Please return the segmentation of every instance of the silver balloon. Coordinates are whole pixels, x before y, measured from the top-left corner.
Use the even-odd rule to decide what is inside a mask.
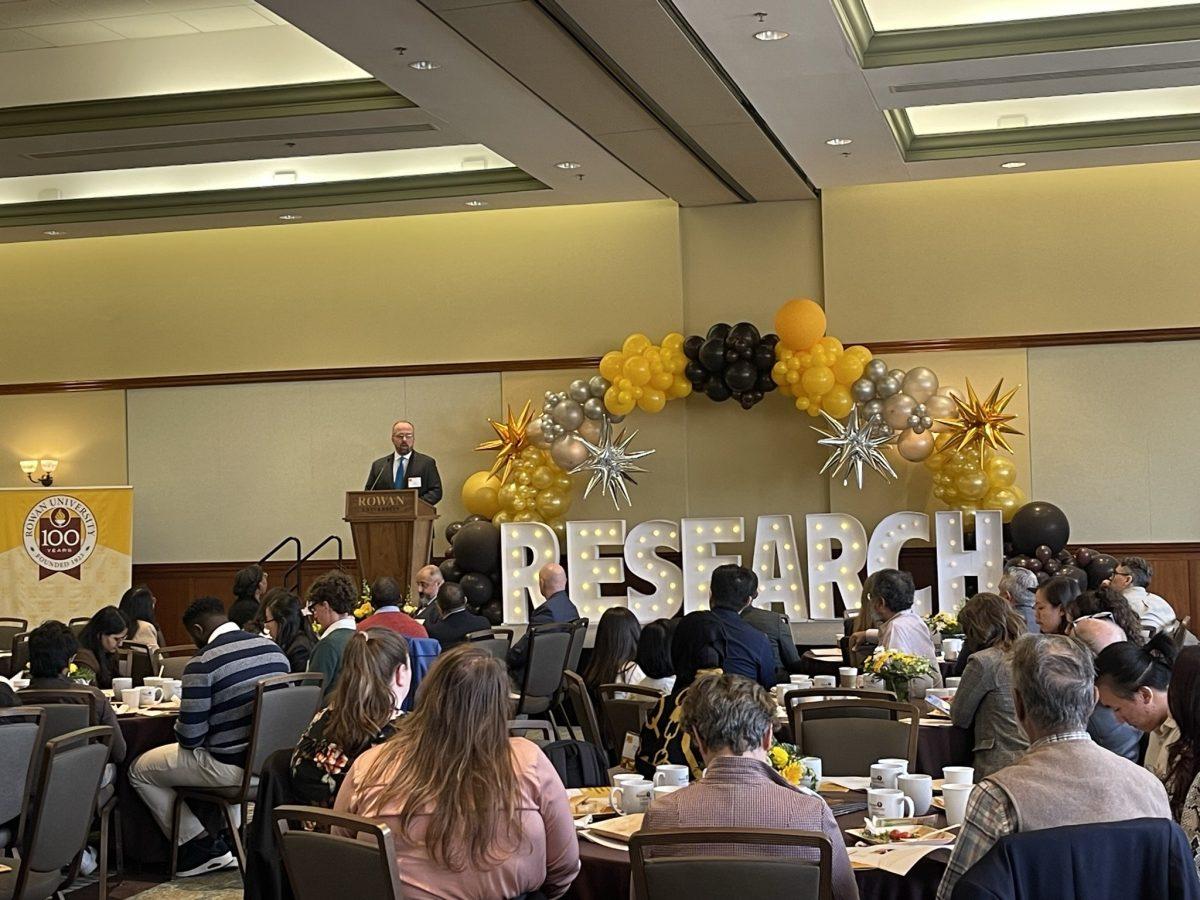
[[[576,430],[584,418],[583,410],[580,404],[572,400],[568,399],[558,402],[551,414],[556,422],[568,431]]]
[[[898,430],[902,430],[909,427],[909,418],[916,403],[908,394],[899,393],[889,398],[884,405],[884,420],[889,427]]]
[[[923,415],[921,418],[921,424],[923,428],[927,429],[932,428],[933,422],[933,418],[927,415]]]
[[[888,371],[888,376],[896,379],[902,384],[906,373],[902,369],[895,368]]]
[[[584,402],[583,409],[586,419],[591,420],[599,420],[603,418],[605,409],[603,402],[600,398],[592,397]]]
[[[954,418],[957,408],[953,400],[948,396],[939,393],[926,400],[927,413],[935,423],[930,426],[937,433],[948,431],[950,426],[935,424],[940,420],[949,420]]]
[[[927,430],[926,426],[918,422],[918,423],[910,427],[913,433],[918,435],[922,434]]]
[[[887,375],[888,369],[885,361],[880,358],[872,358],[865,368],[864,373],[866,377],[875,382],[877,382]]]
[[[856,402],[865,403],[875,399],[875,384],[868,378],[861,378],[853,383],[851,390],[851,395]]]
[[[589,391],[591,396],[597,398],[602,398],[607,391],[611,387],[611,383],[603,375],[594,375],[587,382]]]
[[[580,437],[585,439],[590,442],[595,443],[600,436],[602,431],[602,423],[592,418],[586,418],[580,425],[577,433]]]
[[[576,379],[571,382],[567,392],[570,399],[580,403],[584,402],[591,396],[587,382],[581,379]]]
[[[584,462],[588,457],[588,452],[586,447],[575,434],[567,434],[554,441],[550,451],[552,459],[561,468],[566,471],[570,471]]]
[[[908,416],[907,420],[907,427],[917,429],[921,423],[921,417],[915,414],[913,414]]]
[[[608,418],[611,424],[619,424],[623,422],[625,417],[624,415],[609,415]]]
[[[876,391],[879,398],[884,399],[890,398],[897,394],[900,390],[901,383],[899,379],[895,378],[889,374],[875,382]]]
[[[541,417],[531,420],[526,429],[526,436],[528,440],[532,445],[541,449],[547,449],[551,446],[551,441],[545,434],[542,427],[542,420]]]
[[[876,399],[868,402],[863,405],[863,417],[867,420],[874,418],[882,419],[883,415],[883,401]]]
[[[938,391],[939,383],[936,374],[926,367],[917,367],[908,371],[904,376],[902,383],[902,391],[921,403],[927,401]]]

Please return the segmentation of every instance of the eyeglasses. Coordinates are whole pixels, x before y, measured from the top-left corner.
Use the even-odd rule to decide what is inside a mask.
[[[1132,573],[1128,572],[1123,572],[1118,570],[1114,570],[1111,577],[1115,577],[1132,578]]]

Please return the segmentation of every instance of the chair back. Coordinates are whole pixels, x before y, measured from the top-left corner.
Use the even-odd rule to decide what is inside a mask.
[[[573,671],[567,669],[564,673],[564,683],[565,691],[574,711],[576,720],[580,726],[584,740],[594,744],[603,751],[606,746],[590,694],[582,677]]]
[[[386,825],[374,820],[314,807],[282,805],[275,808],[272,814],[286,871],[296,900],[320,900],[345,894],[347,873],[352,873],[355,900],[396,900],[403,897],[392,833]],[[318,830],[308,830],[303,827],[291,827],[293,823],[316,823]],[[329,833],[335,828],[350,835]]]
[[[43,710],[43,741],[100,724],[95,694],[85,688],[64,688],[54,689],[25,689],[17,693],[23,705],[39,707]]]
[[[832,845],[823,833],[798,830],[780,830],[751,827],[702,827],[638,832],[629,839],[634,900],[725,900],[732,896],[752,900],[782,897],[827,900],[832,897]],[[777,852],[751,855],[757,848],[808,848],[811,853],[782,856]],[[652,852],[659,848],[670,848],[668,856]]]
[[[662,692],[652,688],[612,683],[601,685],[598,690],[600,705],[600,715],[607,748],[614,754],[619,753],[627,733],[639,734],[649,715],[663,696]]]
[[[535,714],[544,712],[550,708],[563,681],[563,674],[566,669],[572,637],[572,630],[563,624],[551,624],[532,626],[528,632],[528,652],[521,693],[517,709],[517,714]]]
[[[492,628],[469,633],[465,637],[465,641],[480,649],[484,650],[502,661],[507,659],[507,654],[512,645],[513,629]]]
[[[294,748],[317,712],[322,699],[324,677],[323,673],[296,673],[271,676],[257,682],[251,735],[247,751],[242,797],[252,796],[252,779],[260,773],[268,757],[278,750]]]
[[[817,756],[823,760],[823,774],[827,776],[862,776],[879,758],[901,758],[909,760],[909,771],[915,771],[921,711],[915,705],[879,699],[848,699],[796,703],[787,709],[792,728],[793,740],[804,756]],[[832,718],[828,713],[832,710],[845,710]],[[882,710],[886,718],[879,717]]]
[[[155,660],[155,651],[147,645],[125,642],[118,651],[118,668],[124,676],[132,678],[134,687],[138,687],[142,685],[146,677],[152,677],[158,675],[158,667]]]
[[[24,670],[29,662],[29,652],[28,648],[29,632],[22,632],[13,635],[11,646],[10,673],[15,676]]]
[[[798,702],[812,704],[826,700],[851,699],[879,699],[896,701],[895,692],[852,688],[834,688],[823,688],[796,689],[785,693],[783,708],[789,709]],[[818,713],[810,711],[809,719],[846,717],[875,718],[890,719],[894,717],[887,710],[851,710],[838,707],[824,710]]]
[[[16,635],[26,632],[28,628],[28,621],[22,618],[3,616],[0,619],[0,652],[11,653],[13,641]]]
[[[161,677],[176,679],[182,679],[184,669],[198,651],[194,645],[173,645],[159,648],[155,651],[155,670],[161,673]]]
[[[551,742],[557,740],[557,734],[554,726],[550,721],[544,720],[510,720],[507,724],[509,736],[522,737],[536,741]],[[529,738],[529,732],[535,732],[538,736],[534,738]]]
[[[45,743],[42,720],[45,712],[36,707],[13,707],[0,710],[0,823],[17,820],[15,841],[19,842],[39,753]]]
[[[64,873],[81,853],[86,843],[104,768],[109,758],[112,729],[105,727],[90,727],[54,738],[46,743],[41,759],[39,776],[34,792],[13,893],[9,896],[14,900],[44,900],[54,894],[69,877]]]
[[[567,669],[572,672],[578,672],[589,623],[589,618],[578,618],[568,623],[571,627],[571,640],[567,663]]]
[[[74,617],[69,620],[68,626],[78,640],[84,629],[90,621],[90,617]]]

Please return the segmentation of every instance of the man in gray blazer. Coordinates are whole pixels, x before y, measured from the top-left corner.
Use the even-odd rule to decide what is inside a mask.
[[[415,429],[412,423],[406,420],[399,420],[392,425],[392,442],[395,452],[373,461],[364,487],[365,491],[380,490],[417,489],[421,499],[434,506],[442,499],[442,486],[435,459],[413,450],[415,439]]]
[[[786,615],[756,606],[752,602],[739,614],[744,621],[767,636],[770,643],[774,660],[777,684],[787,682],[789,673],[802,673],[801,659],[797,647],[794,641]]]

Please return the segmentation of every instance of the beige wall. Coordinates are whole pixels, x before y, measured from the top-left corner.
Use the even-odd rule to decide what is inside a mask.
[[[18,464],[21,459],[58,458],[61,465],[55,474],[55,484],[63,487],[123,485],[127,483],[125,394],[119,391],[89,393],[0,396],[0,487],[30,486]]]

